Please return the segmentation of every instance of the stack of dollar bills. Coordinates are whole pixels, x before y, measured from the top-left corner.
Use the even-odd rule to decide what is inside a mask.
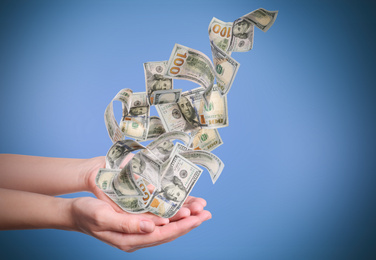
[[[134,92],[128,88],[120,90],[106,108],[104,116],[108,133],[113,143],[106,156],[106,168],[100,169],[96,177],[96,184],[104,193],[125,211],[135,213],[150,212],[166,218],[172,217],[181,207],[203,171],[198,165],[206,168],[215,184],[224,167],[223,161],[210,152],[223,144],[217,128],[226,127],[229,123],[228,116],[227,95],[233,83],[240,65],[236,60],[231,57],[232,52],[247,52],[253,48],[254,25],[265,32],[271,27],[276,19],[278,11],[270,11],[260,8],[245,15],[232,22],[224,22],[216,18],[211,19],[208,30],[212,54],[212,60],[202,52],[176,43],[168,61],[144,62],[146,92]],[[188,80],[196,83],[200,86],[185,92],[180,89],[174,89],[173,79]],[[119,124],[115,118],[113,110],[113,101],[120,101],[122,105],[122,117]],[[121,163],[130,152],[137,152],[124,167]],[[154,105],[160,116],[150,116],[150,108]],[[140,142],[152,140],[147,146],[143,146]]]

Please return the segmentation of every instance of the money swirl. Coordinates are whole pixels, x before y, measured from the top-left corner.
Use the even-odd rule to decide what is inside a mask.
[[[255,26],[265,32],[272,26],[276,19],[278,11],[270,11],[259,8],[231,22],[224,22],[214,17],[210,22],[208,30],[212,56],[212,60],[200,51],[178,44],[174,46],[169,60],[144,63],[145,82],[146,88],[145,92],[134,92],[128,88],[120,90],[106,108],[104,115],[105,123],[109,136],[113,143],[106,155],[106,167],[99,170],[96,177],[96,185],[124,211],[135,213],[149,212],[165,218],[173,217],[181,207],[204,170],[198,166],[206,168],[214,184],[222,173],[224,164],[212,151],[223,144],[218,129],[229,125],[228,116],[227,96],[233,84],[240,65],[231,55],[234,52],[248,52],[253,48],[254,32]],[[196,83],[199,87],[184,92],[180,89],[173,89],[175,79],[187,80]],[[122,105],[122,118],[119,124],[115,118],[113,108],[113,101],[120,101]],[[132,159],[123,166],[122,163],[128,154],[136,151]],[[156,106],[159,116],[150,116],[150,106]],[[139,142],[154,140],[145,147]]]

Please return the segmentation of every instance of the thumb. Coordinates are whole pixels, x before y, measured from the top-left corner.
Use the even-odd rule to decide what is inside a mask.
[[[141,218],[135,215],[118,213],[116,212],[110,220],[109,218],[110,227],[109,227],[112,231],[131,234],[146,233],[150,233],[154,231],[155,227],[155,226],[154,222],[150,220],[145,218]]]

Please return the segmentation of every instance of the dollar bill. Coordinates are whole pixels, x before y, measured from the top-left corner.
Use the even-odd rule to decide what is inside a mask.
[[[224,22],[214,17],[213,18],[209,25],[208,31],[209,33],[209,39],[220,49],[230,55],[228,51],[230,43],[232,30],[233,22]]]
[[[147,155],[151,158],[152,158],[160,164],[163,164],[170,156],[172,149],[173,151],[174,145],[173,141],[178,140],[182,141],[185,145],[190,145],[191,139],[191,137],[186,133],[178,131],[172,131],[174,132],[169,132],[162,135],[152,142],[146,147],[148,149],[143,150],[143,153]]]
[[[182,152],[180,155],[187,159],[191,162],[195,164],[201,165],[207,169],[211,177],[213,184],[217,181],[224,168],[224,164],[223,163],[218,157],[211,153],[206,151],[185,151],[187,152]]]
[[[109,192],[113,191],[111,187],[112,187],[112,184],[114,176],[120,172],[120,170],[100,168],[96,176],[95,182],[97,186],[98,187],[105,192]]]
[[[137,140],[146,140],[147,138],[148,129],[149,125],[149,118],[147,117],[125,117],[120,123],[120,128],[124,135],[133,138]]]
[[[117,100],[122,102],[123,110],[124,112],[124,110],[128,112],[131,106],[131,100],[133,93],[134,92],[130,89],[126,88],[119,91],[116,95],[113,100]]]
[[[189,145],[191,141],[191,138],[189,134],[179,131],[172,131],[164,134],[159,137],[148,145],[145,147],[148,149],[142,152],[152,151],[163,143],[164,141],[169,140],[169,141],[178,140],[182,141],[185,145]]]
[[[186,121],[184,117],[183,117],[179,107],[177,103],[170,103],[168,104],[164,104],[158,105],[157,104],[156,109],[161,119],[163,125],[167,132],[178,131],[184,131],[186,125]]]
[[[246,52],[252,49],[253,48],[254,34],[254,24],[245,19],[241,18],[240,18],[235,21],[234,21],[232,30],[231,35],[230,44],[228,48],[228,51],[235,52]]]
[[[192,101],[197,112],[199,120],[199,124],[204,128],[217,128],[224,127],[228,126],[228,115],[227,96],[222,96],[218,87],[214,85],[211,96],[209,104],[205,103],[203,98],[204,88],[200,87],[191,90],[183,93],[182,95]],[[196,132],[201,129],[198,128],[194,130]]]
[[[154,105],[172,103],[176,103],[179,101],[182,89],[173,89],[171,90],[158,90],[153,92],[150,98],[150,102]]]
[[[161,216],[165,218],[169,218],[176,214],[188,196],[193,187],[202,173],[202,169],[201,169],[191,162],[178,154],[176,154],[171,160],[166,172],[162,177],[161,182],[161,189],[154,191],[152,196],[151,203],[149,203],[148,207],[151,212],[156,212],[155,207],[151,205],[155,198],[157,198],[159,204],[158,208],[161,207],[160,204],[164,204],[163,207],[163,212],[158,212]]]
[[[150,110],[150,106],[148,105],[147,96],[145,92],[140,92],[136,93],[133,93],[131,100],[131,106],[128,113],[123,109],[123,117],[120,123],[120,128],[124,135],[133,138],[137,140],[146,140],[148,132],[149,126]]]
[[[130,164],[128,164],[122,169],[121,169],[120,173],[115,176],[113,180],[112,187],[115,193],[118,198],[125,197],[138,197],[143,196],[143,193],[136,184],[133,176],[131,172],[130,171]]]
[[[166,132],[161,120],[158,116],[151,116],[150,118],[148,134],[147,135],[147,140],[151,140],[155,139]]]
[[[179,44],[175,44],[169,60],[168,62],[166,75],[173,78],[189,80],[198,84],[206,88],[210,88],[213,86],[215,77],[214,69],[211,60],[203,53],[199,51],[183,46]]]
[[[253,23],[254,24],[260,29],[265,32],[273,25],[275,21],[278,14],[278,11],[269,11],[265,9],[261,8],[258,9],[253,11],[241,17],[241,19],[243,19]]]
[[[232,85],[240,65],[239,63],[219,48],[211,40],[211,47],[216,76],[217,86],[222,96],[227,95]]]
[[[119,167],[123,161],[124,159],[130,152],[142,149],[145,149],[145,147],[137,142],[136,141],[127,139],[128,140],[121,140],[116,142],[112,145],[107,153],[105,158],[106,162],[106,168],[113,169],[119,169]]]
[[[169,61],[159,61],[155,62],[148,62],[143,64],[144,66],[144,70],[146,86],[146,90],[149,102],[149,104],[153,104],[153,103],[150,99],[154,91],[163,90],[169,90],[173,89],[173,82],[172,78],[169,78],[165,76],[165,75],[167,71],[167,62]]]
[[[160,186],[160,165],[150,158],[145,154],[139,152],[134,156],[130,162],[130,171],[132,174],[136,174],[141,177],[145,179],[150,183],[159,188]]]
[[[217,129],[208,129],[204,128],[197,131],[199,132],[194,133],[192,142],[191,147],[194,150],[200,150],[211,151],[223,144],[223,142],[221,138]]]
[[[128,113],[130,106],[130,101],[133,91],[130,89],[121,89],[116,95],[110,103],[106,108],[104,116],[105,123],[109,136],[113,143],[120,140],[124,139],[124,134],[121,130],[117,121],[115,118],[113,110],[113,101],[117,100],[122,102],[123,111],[123,115]]]
[[[113,103],[111,100],[111,103],[107,106],[105,111],[104,118],[105,123],[108,134],[113,143],[120,140],[124,139],[124,134],[121,130],[115,118],[113,111]]]

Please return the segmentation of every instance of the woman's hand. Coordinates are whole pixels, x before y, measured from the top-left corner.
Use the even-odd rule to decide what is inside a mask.
[[[139,249],[158,245],[169,242],[187,233],[205,221],[211,218],[210,212],[202,210],[196,215],[187,216],[183,218],[179,218],[178,213],[174,218],[172,222],[162,226],[158,226],[160,220],[165,219],[155,216],[150,218],[151,214],[132,214],[124,212],[120,213],[116,211],[106,202],[93,198],[75,198],[72,204],[72,217],[75,230],[92,236],[108,244],[127,252],[132,252]],[[193,204],[196,199],[193,198],[188,201]]]
[[[105,168],[105,157],[96,157],[91,159],[87,162],[90,166],[88,169],[87,174],[85,178],[86,182],[87,190],[91,192],[98,198],[109,203],[113,207],[115,211],[119,212],[124,212],[119,206],[106,196],[104,192],[100,188],[96,186],[95,181],[96,176],[98,172],[99,168]],[[174,217],[170,218],[170,221],[176,221],[183,218],[193,215],[199,215],[204,209],[207,204],[205,200],[201,198],[197,198],[189,196],[188,197],[182,207]],[[122,167],[131,160],[134,154],[129,154],[124,160],[120,167]],[[148,215],[155,216],[149,212]]]

